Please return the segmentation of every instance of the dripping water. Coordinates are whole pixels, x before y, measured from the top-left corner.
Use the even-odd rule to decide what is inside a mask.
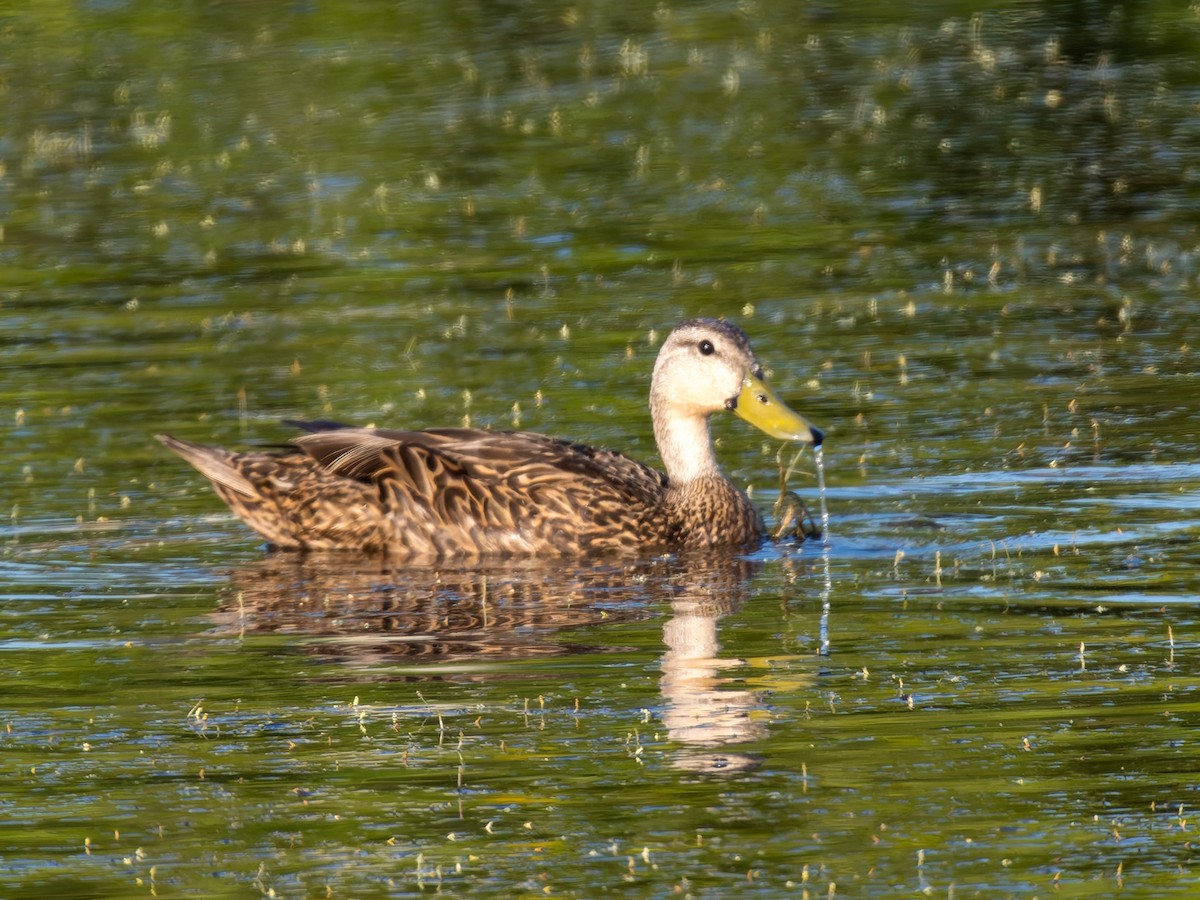
[[[814,457],[818,486],[820,505],[821,536],[824,545],[827,549],[830,545],[829,532],[829,513],[827,508],[825,475],[823,457],[823,447],[819,445],[814,448]]]
[[[822,548],[822,564],[823,580],[821,594],[822,608],[819,626],[819,655],[826,656],[830,653],[829,623],[831,611],[832,582],[830,560],[829,514],[826,497],[826,488],[823,455],[823,447],[819,445],[814,448],[814,456],[820,504],[820,513]]]

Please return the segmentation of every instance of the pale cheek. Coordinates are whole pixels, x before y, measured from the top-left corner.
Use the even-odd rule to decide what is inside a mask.
[[[686,389],[686,394],[689,404],[698,413],[705,413],[724,408],[725,401],[738,393],[739,385],[729,385],[716,378],[709,377],[695,379],[689,382]]]

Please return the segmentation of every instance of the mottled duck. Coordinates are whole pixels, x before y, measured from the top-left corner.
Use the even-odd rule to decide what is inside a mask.
[[[716,460],[708,427],[711,413],[729,409],[774,438],[821,444],[823,433],[781,402],[765,381],[744,331],[724,321],[706,318],[682,322],[666,339],[654,365],[649,401],[655,437],[665,474],[624,455],[534,433],[451,428],[410,431],[349,427],[323,422],[300,426],[310,430],[281,449],[241,453],[158,435],[158,439],[208,478],[219,497],[269,544],[281,549],[356,550],[383,553],[403,559],[638,552],[709,546],[754,547],[765,537],[764,523],[751,501],[724,476]]]

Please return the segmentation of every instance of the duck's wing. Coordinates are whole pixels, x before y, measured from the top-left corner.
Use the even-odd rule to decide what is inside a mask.
[[[460,428],[417,431],[341,428],[315,431],[292,441],[328,474],[371,485],[400,531],[407,530],[409,542],[434,544],[436,553],[537,552],[548,550],[562,552],[635,546],[650,539],[666,488],[666,476],[621,454],[527,432],[500,432]]]
[[[160,440],[203,473],[230,508],[273,545],[288,548],[373,550],[413,558],[633,550],[664,541],[668,531],[662,516],[666,477],[624,455],[531,433],[457,429],[394,431],[319,424],[281,450],[241,453],[160,436]]]

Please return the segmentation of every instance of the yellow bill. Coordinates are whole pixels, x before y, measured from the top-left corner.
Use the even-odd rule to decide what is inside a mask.
[[[783,440],[807,442],[819,445],[823,442],[823,432],[787,406],[761,378],[752,373],[747,373],[733,409],[737,415],[772,437]]]

